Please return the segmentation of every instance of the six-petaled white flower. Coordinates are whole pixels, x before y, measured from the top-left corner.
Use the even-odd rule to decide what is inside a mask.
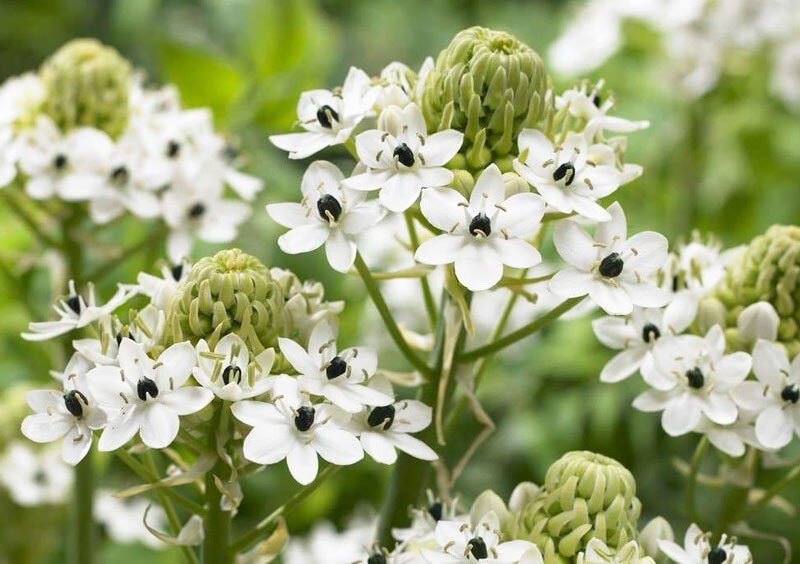
[[[312,251],[324,244],[329,264],[337,271],[347,272],[353,264],[357,252],[354,236],[375,225],[382,217],[384,213],[376,201],[365,202],[365,194],[342,187],[343,173],[334,165],[325,161],[314,161],[304,174],[301,186],[303,198],[301,203],[281,203],[268,205],[267,210],[274,221],[291,229],[277,240],[282,251],[292,254]]]
[[[378,122],[378,129],[366,131],[356,136],[356,149],[361,162],[366,165],[368,171],[352,176],[342,182],[345,187],[360,190],[371,190],[380,189],[379,197],[381,204],[391,211],[398,212],[405,211],[417,200],[423,187],[440,187],[448,185],[453,180],[453,172],[443,166],[454,157],[460,148],[463,140],[463,133],[453,130],[446,130],[429,135],[421,110],[416,104],[409,104],[405,108],[391,107],[382,113]]]
[[[667,540],[660,540],[658,544],[661,551],[674,562],[678,564],[752,564],[753,560],[749,548],[743,545],[734,544],[735,540],[729,540],[727,536],[723,534],[718,544],[712,545],[710,541],[711,533],[704,533],[697,525],[693,524],[686,530],[683,547],[674,542]]]
[[[73,469],[62,461],[57,449],[46,447],[40,450],[35,450],[27,443],[13,441],[6,449],[0,461],[0,482],[6,489],[14,502],[25,507],[63,503],[69,495],[73,481]]]
[[[202,386],[210,390],[216,395],[224,400],[235,402],[265,394],[270,388],[274,379],[269,375],[275,359],[275,351],[271,348],[265,349],[251,361],[251,355],[246,344],[238,335],[231,333],[220,339],[212,352],[204,339],[200,340],[196,346],[197,358],[197,365],[193,370],[194,379]]]
[[[557,252],[570,265],[557,273],[550,282],[549,287],[554,294],[567,298],[587,295],[610,315],[626,315],[631,313],[633,306],[648,307],[659,307],[665,305],[669,298],[668,293],[656,286],[654,276],[667,260],[668,241],[660,234],[650,231],[641,232],[628,239],[626,221],[621,206],[616,202],[607,209],[612,220],[597,225],[593,239],[573,220],[562,220],[555,227],[553,239]]]
[[[415,255],[416,261],[434,265],[455,263],[455,274],[461,284],[473,291],[490,289],[502,278],[504,265],[514,268],[530,268],[542,261],[538,250],[523,238],[536,230],[543,215],[545,206],[541,198],[533,193],[519,193],[506,198],[502,176],[496,165],[492,164],[484,170],[473,188],[469,202],[458,192],[450,188],[438,189],[429,188],[424,191],[421,206],[422,212],[431,224],[445,232],[420,245]]]

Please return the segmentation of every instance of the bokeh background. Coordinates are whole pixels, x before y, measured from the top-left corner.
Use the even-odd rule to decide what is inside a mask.
[[[271,265],[293,268],[301,277],[323,280],[330,297],[348,302],[341,326],[345,342],[354,343],[375,324],[359,280],[334,274],[319,253],[289,257],[276,250],[278,230],[263,210],[263,203],[294,199],[306,162],[292,162],[266,141],[269,133],[287,130],[294,122],[296,100],[301,90],[339,85],[351,64],[374,74],[395,59],[417,69],[427,55],[436,55],[459,29],[477,24],[510,31],[542,53],[575,16],[576,4],[562,1],[376,0],[117,0],[0,0],[0,79],[37,67],[48,54],[73,37],[93,36],[116,47],[157,83],[176,83],[186,106],[210,106],[220,127],[237,139],[249,160],[247,168],[267,184],[236,244]],[[605,79],[617,98],[617,114],[633,119],[649,119],[653,126],[630,137],[629,161],[644,164],[645,175],[618,192],[632,232],[653,228],[674,241],[695,229],[716,234],[727,245],[742,244],[774,223],[796,223],[800,217],[800,120],[770,92],[766,54],[756,51],[727,69],[717,87],[699,99],[687,100],[665,71],[666,55],[657,35],[645,25],[624,25],[622,49],[588,77]],[[611,354],[596,342],[586,319],[560,323],[493,364],[480,397],[499,426],[458,484],[466,501],[488,487],[506,497],[519,480],[541,481],[548,465],[568,449],[589,449],[616,457],[634,472],[646,518],[664,514],[681,536],[686,525],[682,502],[684,479],[673,462],[689,458],[698,436],[669,439],[660,429],[658,417],[633,411],[629,403],[642,386],[634,379],[615,387],[600,385],[597,375]],[[18,337],[29,321],[46,317],[50,302],[46,264],[31,257],[34,241],[6,207],[0,206],[0,256],[16,267],[0,279],[0,441],[5,446],[17,436],[20,401],[26,385],[49,382],[48,370],[59,365],[57,346],[49,358]],[[56,505],[23,510],[0,491],[0,564],[63,562],[65,508]],[[351,516],[380,503],[389,469],[367,460],[340,473],[290,516],[290,530],[301,534],[322,518],[344,525]],[[249,480],[240,521],[253,522],[291,493],[295,486],[282,465]],[[178,553],[106,541],[98,561],[122,564],[180,562]],[[797,518],[772,509],[762,512],[757,528],[789,537],[800,555]],[[161,249],[154,249],[112,272],[100,289],[107,293],[117,281],[133,281],[137,271],[151,268]],[[460,420],[449,451],[459,452],[480,427],[467,415]],[[133,478],[108,459],[104,486],[133,485]],[[700,487],[701,509],[711,517],[718,509],[719,491]],[[110,235],[119,244],[138,240],[136,225],[122,223]],[[774,542],[753,543],[763,562],[778,561],[780,550]],[[21,295],[9,278],[21,279],[30,292]],[[784,496],[800,504],[800,484]],[[570,85],[572,78],[555,76],[557,90]],[[344,155],[331,150],[324,157],[345,162]],[[764,471],[764,484],[775,479],[779,471]],[[709,456],[708,471],[719,464]]]

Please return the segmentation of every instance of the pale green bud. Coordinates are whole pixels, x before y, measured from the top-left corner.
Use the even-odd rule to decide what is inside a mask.
[[[40,74],[46,93],[44,110],[63,131],[82,126],[88,126],[103,130],[113,137],[119,136],[127,126],[129,114],[128,100],[131,76],[131,65],[114,49],[105,45],[94,39],[75,39],[64,45],[42,64]]]
[[[476,498],[470,510],[470,522],[474,525],[480,522],[483,517],[492,511],[498,517],[501,523],[508,519],[509,512],[504,502],[496,493],[491,490],[486,490]]]
[[[475,185],[475,179],[472,174],[467,170],[462,169],[454,171],[454,178],[450,185],[467,198],[469,198]]]
[[[516,140],[521,129],[535,126],[553,110],[545,95],[550,85],[542,60],[535,51],[508,33],[480,27],[472,27],[458,33],[447,48],[440,53],[433,69],[427,77],[422,93],[422,108],[429,130],[457,129],[465,134],[462,150],[471,171],[478,172],[502,156],[516,151]]]
[[[530,192],[530,185],[515,172],[506,172],[502,177],[506,198],[519,193]]]
[[[166,316],[165,345],[188,340],[194,344],[204,338],[212,351],[221,337],[233,332],[243,339],[254,356],[271,346],[277,349],[277,338],[281,333],[283,322],[284,297],[279,286],[273,279],[268,269],[256,258],[237,249],[222,250],[212,257],[204,257],[193,266],[186,282],[177,290],[168,307]]]
[[[753,239],[746,248],[729,267],[726,276],[715,291],[715,295],[724,305],[727,311],[726,321],[729,333],[738,332],[738,316],[750,305],[759,302],[767,302],[771,304],[780,318],[777,335],[777,340],[786,346],[791,356],[800,353],[800,227],[792,225],[773,225],[763,234]]]
[[[718,325],[723,328],[726,326],[726,320],[727,312],[725,307],[720,300],[712,296],[710,296],[701,300],[698,307],[698,312],[694,323],[697,333],[704,336],[713,326]]]
[[[570,564],[579,552],[585,550],[587,543],[594,538],[601,540],[611,549],[616,551],[632,540],[637,540],[637,522],[641,509],[641,504],[635,496],[636,484],[632,474],[617,461],[599,454],[584,451],[568,453],[550,467],[546,475],[545,482],[537,496],[511,518],[506,533],[513,538],[530,540],[538,545],[543,554],[545,564]]]
[[[659,554],[660,549],[658,544],[660,540],[675,541],[674,533],[672,528],[668,521],[661,516],[657,516],[650,521],[645,526],[640,532],[640,543],[646,554],[653,558],[657,558]]]

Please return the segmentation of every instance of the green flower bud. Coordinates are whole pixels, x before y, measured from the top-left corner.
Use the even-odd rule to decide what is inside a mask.
[[[462,151],[472,172],[481,170],[497,159],[516,150],[516,140],[521,129],[535,126],[552,111],[552,103],[546,94],[550,86],[542,59],[535,51],[508,33],[480,27],[472,27],[457,34],[448,47],[441,52],[433,69],[426,79],[422,95],[422,110],[430,131],[454,128],[465,133]]]
[[[585,549],[589,540],[596,538],[604,542],[610,549],[617,551],[630,541],[637,539],[637,522],[642,506],[635,496],[636,484],[632,474],[617,461],[602,455],[584,451],[568,453],[550,467],[546,475],[545,482],[537,496],[508,520],[504,531],[510,538],[527,539],[537,544],[544,555],[544,564],[565,564],[573,562],[576,555]]]
[[[194,344],[204,338],[212,350],[221,337],[234,332],[243,339],[252,353],[256,355],[270,347],[277,347],[277,338],[281,333],[284,321],[284,297],[280,287],[272,277],[267,267],[256,258],[237,249],[222,250],[212,257],[204,257],[193,266],[186,282],[177,290],[168,307],[166,316],[165,345],[188,340]]]
[[[45,61],[40,70],[40,74],[46,93],[44,110],[63,131],[82,126],[89,126],[101,129],[113,137],[119,136],[127,126],[129,111],[128,100],[132,67],[115,49],[108,47],[93,39],[76,39],[64,45]]]
[[[773,225],[763,234],[752,240],[746,248],[729,267],[726,276],[715,291],[715,296],[727,309],[726,322],[729,333],[735,333],[739,316],[747,306],[761,301],[771,303],[780,318],[777,339],[786,346],[791,357],[800,353],[800,226]],[[743,342],[747,339],[737,339],[732,335],[737,342]]]

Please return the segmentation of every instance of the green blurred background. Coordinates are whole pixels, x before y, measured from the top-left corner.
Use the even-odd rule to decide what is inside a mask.
[[[186,106],[211,106],[219,127],[238,139],[249,160],[247,169],[265,180],[265,188],[236,244],[271,265],[293,268],[301,277],[324,280],[329,297],[348,301],[342,322],[344,341],[353,344],[365,328],[366,305],[359,281],[333,273],[319,253],[289,257],[276,250],[278,230],[263,210],[263,203],[294,199],[306,162],[292,162],[267,142],[267,134],[287,130],[295,120],[295,104],[301,90],[339,85],[351,64],[374,74],[394,59],[417,69],[427,55],[436,55],[459,29],[476,24],[508,30],[542,53],[574,14],[575,5],[560,1],[377,0],[358,2],[343,0],[106,0],[1,0],[0,7],[0,78],[33,69],[58,46],[74,37],[93,36],[116,47],[157,83],[175,82]],[[717,233],[728,246],[745,242],[773,223],[796,223],[800,215],[800,121],[770,95],[764,54],[758,52],[726,74],[716,90],[691,103],[681,100],[663,73],[665,57],[656,35],[641,26],[625,26],[625,47],[589,78],[605,78],[618,102],[617,114],[633,119],[650,119],[652,128],[629,136],[629,161],[645,165],[645,175],[618,192],[632,232],[652,228],[674,240],[696,229]],[[686,525],[682,502],[684,480],[671,461],[690,457],[698,436],[669,439],[660,429],[658,416],[634,412],[629,403],[642,386],[636,379],[612,387],[599,384],[598,372],[611,355],[596,342],[586,319],[558,324],[514,354],[494,364],[481,395],[499,429],[484,446],[458,485],[467,501],[489,486],[505,497],[519,480],[541,481],[548,465],[568,449],[590,449],[616,457],[635,473],[646,520],[659,513],[667,517],[681,536]],[[49,383],[48,368],[58,368],[57,349],[48,357],[18,336],[32,318],[44,319],[49,307],[46,267],[34,260],[34,241],[6,207],[0,205],[0,256],[19,267],[11,275],[22,278],[31,293],[20,296],[6,278],[0,279],[0,389],[5,392],[3,420],[14,421],[15,388],[21,382]],[[293,513],[289,521],[292,532],[302,533],[320,518],[334,519],[339,525],[365,504],[379,505],[389,469],[367,460],[340,473]],[[22,510],[3,498],[0,519],[0,563],[63,562],[63,509]],[[248,481],[239,519],[246,527],[283,500],[296,487],[281,464]],[[179,562],[176,551],[151,552],[141,546],[108,543],[103,546],[100,563]],[[755,527],[791,537],[799,554],[798,520],[771,509],[763,512]],[[149,258],[143,256],[116,270],[100,288],[105,296],[117,281],[131,282]],[[448,452],[459,452],[480,427],[466,416]],[[138,240],[136,223],[124,222],[109,232],[118,245]],[[108,460],[107,486],[133,485],[131,477]],[[754,543],[759,562],[776,562],[780,554],[776,544]],[[711,518],[717,510],[718,492],[701,487],[703,512]],[[0,427],[3,443],[18,433],[15,422]],[[346,166],[345,154],[332,150],[323,156]],[[800,503],[800,486],[785,495]],[[768,470],[761,477],[767,484],[779,474]],[[553,77],[559,91],[571,80]],[[708,456],[709,472],[719,463]]]

